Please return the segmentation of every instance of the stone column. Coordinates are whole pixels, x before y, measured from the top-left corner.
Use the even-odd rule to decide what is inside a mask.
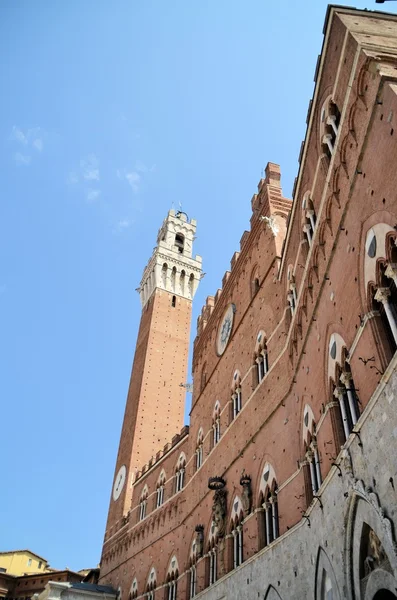
[[[329,134],[327,134],[323,136],[322,143],[327,145],[332,156],[334,149],[334,147],[332,141],[332,136]]]
[[[397,264],[395,263],[389,263],[385,271],[385,276],[393,280],[396,286],[397,286]]]
[[[345,391],[340,387],[336,387],[334,391],[334,396],[338,399],[341,411],[342,417],[343,427],[345,435],[346,440],[347,440],[350,434],[348,423],[347,415],[346,411],[345,402],[343,391]]]
[[[303,226],[303,230],[305,233],[310,247],[312,244],[312,232],[311,225],[307,223]]]
[[[277,508],[277,500],[276,495],[272,494],[270,499],[271,507],[272,518],[272,522],[273,540],[275,540],[278,536],[278,529]]]
[[[312,231],[314,231],[316,223],[315,222],[315,215],[314,210],[307,210],[306,212],[306,216],[310,221]]]
[[[347,394],[350,411],[352,418],[353,426],[355,425],[358,419],[358,416],[356,408],[356,402],[351,387],[352,377],[351,373],[347,372],[343,372],[340,378],[341,383],[345,386]]]
[[[314,460],[316,472],[317,480],[317,484],[318,488],[321,486],[322,482],[321,474],[319,457],[318,450],[318,446],[317,441],[313,441],[312,444],[313,451],[314,455]]]
[[[309,464],[310,470],[311,485],[312,489],[313,495],[315,495],[317,491],[316,478],[316,472],[314,462],[314,454],[313,452],[310,448],[306,453],[306,458]]]
[[[335,136],[337,136],[338,130],[336,124],[336,116],[334,115],[329,115],[327,119],[326,124],[331,126],[335,134]]]
[[[272,507],[270,502],[265,502],[264,506],[265,508],[265,513],[266,535],[266,545],[269,545],[271,542],[271,538],[270,534],[272,530]]]
[[[378,288],[378,289],[375,295],[375,300],[382,303],[385,309],[386,314],[394,339],[394,340],[397,345],[397,329],[396,324],[392,310],[389,301],[389,297],[391,293],[389,288]]]

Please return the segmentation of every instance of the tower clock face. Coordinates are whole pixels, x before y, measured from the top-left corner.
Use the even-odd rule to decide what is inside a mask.
[[[119,470],[116,476],[113,489],[113,500],[116,501],[119,497],[124,486],[126,478],[126,466],[122,465]]]
[[[231,303],[227,307],[221,320],[220,325],[218,331],[216,345],[217,354],[220,356],[223,354],[229,341],[233,325],[234,316],[235,310],[235,305]]]

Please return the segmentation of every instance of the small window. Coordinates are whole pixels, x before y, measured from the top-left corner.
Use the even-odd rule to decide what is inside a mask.
[[[172,297],[172,307],[175,307],[176,305],[176,297],[174,294]]]
[[[27,566],[31,566],[32,564],[32,559],[30,559],[32,558],[28,559],[27,564]]]
[[[0,567],[0,573],[6,573],[7,571],[7,569],[6,568]]]
[[[175,244],[177,248],[179,253],[183,253],[184,249],[184,237],[183,235],[178,233],[175,237]]]
[[[42,561],[39,561],[38,564],[38,568],[41,569],[42,565]]]

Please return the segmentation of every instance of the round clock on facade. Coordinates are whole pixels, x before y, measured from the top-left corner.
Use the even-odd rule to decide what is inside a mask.
[[[119,497],[124,486],[126,478],[126,466],[122,465],[119,470],[116,476],[113,489],[113,500],[116,501]]]
[[[235,310],[235,305],[231,303],[227,307],[221,320],[217,336],[216,347],[217,353],[219,356],[223,354],[229,341],[232,329]]]

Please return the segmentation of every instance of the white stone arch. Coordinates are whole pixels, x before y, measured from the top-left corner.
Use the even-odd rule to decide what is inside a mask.
[[[268,491],[273,489],[277,481],[276,474],[274,469],[272,465],[268,462],[266,462],[262,470],[259,488],[259,496],[265,500]]]
[[[327,372],[328,376],[327,381],[331,379],[336,382],[336,368],[338,364],[342,368],[344,364],[343,349],[348,347],[345,342],[341,335],[334,331],[330,336],[329,340],[328,349],[328,367]]]
[[[164,468],[162,468],[162,469],[157,480],[157,485],[164,485],[164,484],[166,481],[166,474]]]
[[[377,494],[365,487],[362,481],[354,479],[351,460],[348,451],[345,452],[344,466],[352,485],[352,495],[347,517],[347,525],[345,529],[346,541],[345,540],[346,550],[345,573],[349,598],[356,600],[372,600],[377,591],[386,589],[395,593],[397,586],[397,547],[392,522],[384,515],[384,511],[381,506]],[[380,564],[373,570],[367,580],[365,592],[363,590],[363,580],[360,576],[360,569],[362,565],[362,538],[366,527],[371,529],[375,534],[380,543],[388,563],[386,571]],[[394,586],[390,589],[387,585]]]
[[[382,258],[386,258],[386,252],[385,243],[387,234],[394,229],[388,224],[382,222],[374,225],[368,229],[365,239],[364,276],[365,291],[368,295],[368,284],[371,282],[376,283],[377,278],[376,267],[378,259]]]
[[[220,401],[218,400],[216,400],[213,411],[213,419],[220,415],[221,408]]]
[[[330,591],[332,591],[332,600],[341,600],[338,583],[330,559],[322,547],[319,547],[317,555],[315,585],[315,600],[327,600]]]
[[[168,565],[167,574],[167,579],[171,578],[172,579],[178,576],[179,572],[179,568],[178,559],[177,561],[176,555],[173,555],[170,560]]]
[[[138,581],[136,577],[133,578],[130,589],[130,598],[136,598],[138,594]]]
[[[241,381],[241,374],[239,370],[237,368],[233,373],[231,385],[231,389],[234,390],[240,385]]]
[[[303,415],[303,425],[302,429],[303,443],[307,443],[308,441],[313,435],[315,427],[315,421],[314,414],[309,404],[305,404]]]
[[[176,470],[177,470],[185,466],[186,464],[186,456],[184,452],[181,452],[177,461],[176,466]]]
[[[256,354],[262,350],[266,344],[267,338],[265,333],[263,329],[261,329],[258,333],[256,337],[255,348],[255,352]]]
[[[157,584],[157,575],[156,570],[154,566],[152,566],[149,572],[146,584],[146,590],[152,590],[156,588]]]
[[[270,585],[267,590],[264,600],[282,600],[281,597],[276,590],[272,585]]]
[[[198,431],[197,438],[197,444],[201,444],[203,442],[204,438],[204,433],[203,428],[201,425]]]
[[[230,520],[233,525],[243,520],[244,514],[243,505],[241,499],[238,495],[236,495],[233,500],[231,507],[230,513]]]

